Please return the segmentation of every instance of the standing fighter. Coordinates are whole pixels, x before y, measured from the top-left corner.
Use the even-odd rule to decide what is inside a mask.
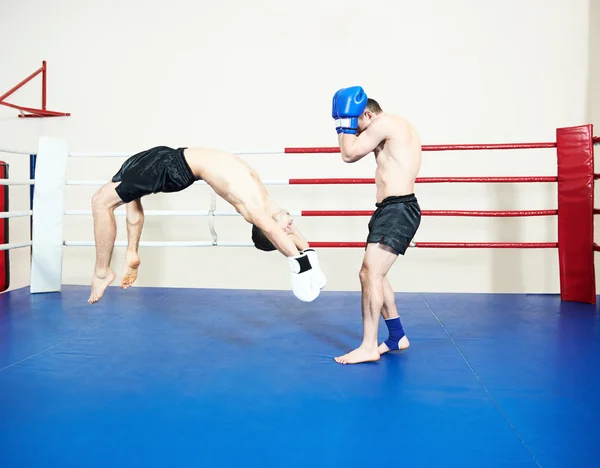
[[[369,231],[366,250],[360,273],[362,296],[363,339],[359,347],[347,354],[335,358],[336,363],[351,364],[378,360],[381,354],[389,351],[409,348],[409,342],[404,332],[396,306],[394,293],[386,275],[399,255],[404,255],[420,224],[421,212],[413,187],[421,165],[421,145],[419,136],[411,124],[401,117],[384,113],[376,101],[367,97],[362,87],[356,86],[338,90],[333,98],[332,113],[335,122],[342,159],[346,164],[358,161],[369,153],[374,152],[377,164],[375,177],[376,185],[376,209],[368,225]],[[378,346],[378,326],[380,313],[384,317],[390,336]]]
[[[240,158],[230,153],[214,149],[198,148],[172,148],[161,146],[140,152],[127,159],[109,183],[100,188],[93,197],[92,202],[96,251],[96,261],[88,303],[96,303],[116,277],[110,266],[116,233],[114,210],[119,206],[126,204],[127,244],[125,269],[121,282],[121,288],[129,288],[136,279],[140,261],[138,250],[144,219],[141,197],[154,193],[169,193],[184,190],[198,180],[203,180],[220,196],[229,203],[252,225],[252,237],[258,250],[276,249],[287,258],[292,274],[292,289],[297,298],[308,303],[317,298],[326,280],[320,268],[315,250],[311,249],[297,229],[293,228],[289,213],[276,205],[270,197],[258,174]]]

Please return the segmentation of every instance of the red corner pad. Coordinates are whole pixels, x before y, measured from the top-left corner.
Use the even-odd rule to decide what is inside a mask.
[[[557,129],[558,197],[558,234],[561,294],[561,300],[595,304],[596,300],[594,257],[594,158],[592,124],[574,127]]]

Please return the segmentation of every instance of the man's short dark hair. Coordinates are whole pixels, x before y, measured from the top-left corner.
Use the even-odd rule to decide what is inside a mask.
[[[366,109],[367,110],[376,114],[381,113],[382,109],[377,101],[373,99],[369,98],[368,99]]]
[[[256,226],[252,224],[252,240],[256,248],[263,251],[271,251],[276,250],[276,248],[263,231]]]

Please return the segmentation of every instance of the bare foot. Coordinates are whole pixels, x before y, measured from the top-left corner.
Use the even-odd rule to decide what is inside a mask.
[[[126,262],[122,278],[120,288],[127,289],[134,283],[137,278],[138,272],[138,268],[140,264],[140,259],[137,253],[126,253]]]
[[[356,349],[345,355],[338,357],[334,358],[335,361],[341,364],[353,364],[365,362],[373,362],[379,360],[380,356],[379,352],[375,349],[369,350],[361,346]]]
[[[397,350],[402,350],[407,349],[410,345],[410,343],[406,335],[400,339],[399,344],[399,349]],[[383,342],[379,345],[378,350],[379,354],[383,354],[387,352],[391,351],[387,345]]]
[[[91,304],[95,303],[100,300],[104,293],[107,287],[113,282],[116,277],[116,274],[110,268],[104,276],[100,276],[95,273],[92,280],[91,293],[88,302]]]

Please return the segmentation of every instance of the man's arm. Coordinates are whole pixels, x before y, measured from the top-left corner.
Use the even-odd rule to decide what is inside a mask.
[[[295,296],[299,299],[305,302],[311,302],[319,296],[321,288],[324,284],[324,277],[317,260],[312,253],[300,252],[294,241],[294,238],[286,233],[272,220],[262,217],[257,220],[253,220],[253,224],[265,234],[276,248],[281,253],[286,257],[291,270],[292,289]]]
[[[300,254],[300,250],[296,245],[293,238],[289,236],[280,228],[274,223],[265,223],[261,225],[256,224],[263,232],[280,253],[287,257],[296,257]]]
[[[351,163],[358,161],[370,153],[387,137],[385,124],[381,121],[377,120],[358,136],[351,134],[342,133],[338,134],[338,140],[342,158],[344,162]]]
[[[296,228],[292,228],[292,231],[288,234],[293,240],[298,250],[302,251],[309,248],[309,245],[307,241],[301,233]]]

